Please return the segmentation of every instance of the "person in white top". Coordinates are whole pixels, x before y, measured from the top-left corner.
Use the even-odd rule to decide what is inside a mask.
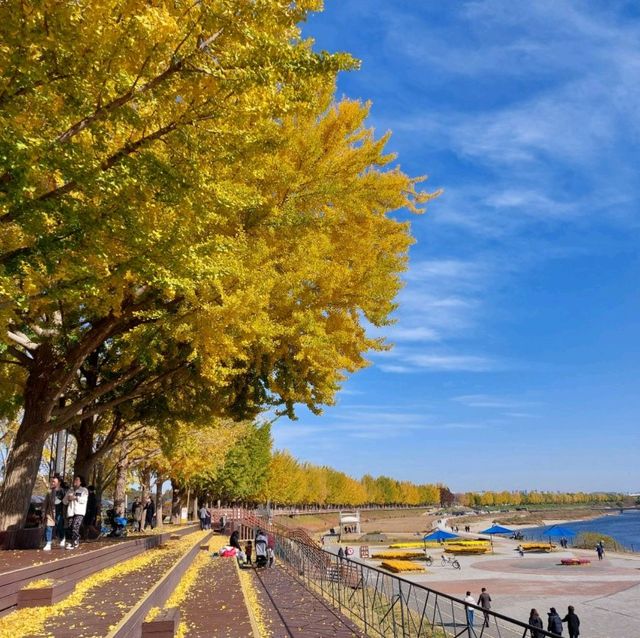
[[[75,476],[73,480],[73,484],[72,488],[68,490],[63,499],[63,503],[67,506],[67,511],[68,525],[71,530],[71,542],[67,543],[66,549],[75,549],[79,546],[80,530],[86,511],[88,498],[88,494],[83,477],[79,476]]]
[[[467,623],[469,626],[473,626],[474,620],[474,608],[472,607],[466,606]],[[472,595],[470,591],[467,591],[464,601],[470,605],[475,605],[476,602]]]

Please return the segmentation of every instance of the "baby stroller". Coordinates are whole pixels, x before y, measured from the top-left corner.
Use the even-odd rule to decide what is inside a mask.
[[[268,539],[266,535],[259,529],[255,538],[255,541],[256,567],[262,568],[267,566],[267,549]]]
[[[107,536],[113,538],[122,538],[127,536],[126,526],[128,522],[127,518],[118,516],[114,509],[109,509],[106,513],[108,522],[111,527],[110,531],[108,531]]]

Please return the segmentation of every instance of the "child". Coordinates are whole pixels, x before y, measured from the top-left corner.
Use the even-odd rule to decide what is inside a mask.
[[[268,567],[273,567],[275,558],[273,549],[271,547],[267,547],[267,551]]]
[[[245,551],[247,559],[247,564],[251,565],[252,563],[251,558],[252,560],[252,549],[253,545],[251,540],[248,540],[245,546]]]

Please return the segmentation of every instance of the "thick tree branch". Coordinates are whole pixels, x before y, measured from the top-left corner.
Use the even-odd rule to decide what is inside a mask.
[[[14,346],[7,346],[7,352],[13,356],[18,360],[19,365],[29,368],[32,366],[33,360],[30,356],[21,351]]]
[[[122,375],[108,382],[103,383],[84,395],[82,399],[62,408],[55,408],[52,412],[52,416],[63,421],[67,420],[71,416],[75,414],[79,414],[83,409],[98,399],[134,377],[138,373],[143,370],[143,366],[139,365],[135,365]]]
[[[13,342],[29,351],[35,351],[40,345],[32,341],[28,336],[23,333],[19,331],[12,331],[10,330],[6,332],[8,336]]]
[[[110,400],[102,404],[97,405],[92,408],[81,413],[67,416],[64,420],[60,419],[55,420],[56,426],[56,430],[65,428],[84,419],[99,415],[121,404],[146,395],[152,392],[156,384],[165,379],[170,377],[181,369],[187,366],[185,362],[176,367],[159,375],[155,378],[141,383],[131,390],[123,395]]]
[[[114,333],[119,325],[123,322],[123,318],[111,314],[96,322],[75,347],[68,352],[65,358],[65,366],[59,372],[55,381],[56,391],[52,401],[57,401],[77,374],[77,372],[85,358],[90,354],[106,339]]]

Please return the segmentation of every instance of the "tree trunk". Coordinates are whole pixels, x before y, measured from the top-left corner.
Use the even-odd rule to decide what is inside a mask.
[[[194,522],[199,520],[199,499],[197,494],[195,495],[194,495],[192,508],[193,518]]]
[[[40,347],[35,352],[24,390],[24,415],[14,439],[12,448],[6,463],[5,478],[0,493],[0,530],[23,528],[28,511],[32,493],[37,477],[42,454],[47,437],[53,433],[56,429],[49,429],[51,413],[58,398],[52,394],[49,384],[53,369],[53,356],[50,347]]]
[[[129,464],[128,453],[128,447],[127,442],[123,442],[120,448],[120,453],[116,470],[116,479],[114,493],[114,509],[119,516],[123,516],[125,512],[126,489],[128,468]]]
[[[162,487],[164,480],[162,477],[158,476],[156,478],[156,495],[155,499],[156,513],[156,526],[160,529],[163,525],[163,506],[162,491]]]
[[[183,495],[182,490],[176,482],[172,480],[172,504],[171,515],[173,524],[180,524],[181,515],[182,499]]]
[[[70,430],[76,440],[76,456],[74,464],[74,476],[79,475],[89,482],[91,473],[95,464],[95,458],[93,450],[94,429],[93,418],[82,421],[79,427]]]
[[[0,530],[5,530],[22,528],[26,520],[32,493],[37,478],[41,457],[48,433],[41,428],[30,426],[26,412],[22,422],[15,437],[11,451],[7,460],[5,478],[0,495]]]
[[[151,481],[151,471],[148,469],[142,469],[138,472],[140,483],[142,503],[146,503],[146,498],[151,496],[151,489],[150,485]]]
[[[99,509],[102,510],[102,502],[104,490],[104,466],[101,461],[94,466],[94,485],[96,489],[96,497]]]

